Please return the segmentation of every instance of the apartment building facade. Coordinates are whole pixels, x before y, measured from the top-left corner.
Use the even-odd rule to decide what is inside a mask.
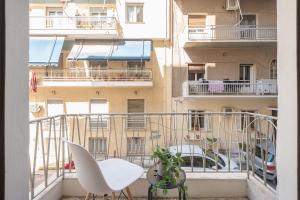
[[[218,119],[214,119],[206,113],[211,112],[248,112],[277,115],[276,0],[270,0],[263,2],[257,1],[215,0],[211,1],[199,0],[186,0],[166,1],[154,0],[128,1],[80,0],[75,1],[41,0],[32,0],[30,6],[30,51],[29,64],[32,71],[33,82],[30,94],[30,118],[36,118],[61,114],[100,113],[164,113],[168,112],[183,113],[194,113],[186,121],[184,139],[197,143],[216,136],[214,127],[218,127]],[[99,152],[107,152],[108,142],[113,124],[118,133],[126,132],[127,149],[135,149],[133,153],[143,153],[147,147],[145,143],[148,136],[156,133],[163,142],[162,132],[150,130],[146,119],[141,116],[132,116],[127,118],[125,128],[122,119],[109,119],[105,117],[101,119],[91,116],[89,120],[90,131],[95,133],[90,139],[91,144],[98,143]],[[234,120],[239,121],[236,130],[242,132],[247,119],[241,115]],[[82,130],[75,131],[74,136],[84,132],[84,119],[80,119]],[[75,127],[77,122],[71,121],[69,127]],[[98,138],[98,130],[103,130],[103,135]],[[116,146],[111,146],[110,153],[115,150]]]
[[[173,32],[174,38],[173,48],[172,93],[172,111],[177,112],[248,112],[261,113],[269,115],[277,115],[277,55],[276,0],[261,1],[233,0],[214,0],[210,1],[200,0],[178,0],[174,2]],[[211,126],[203,119],[200,122],[201,129],[205,132],[207,126]],[[203,116],[195,114],[195,118],[205,118]],[[242,116],[239,120],[243,123]]]

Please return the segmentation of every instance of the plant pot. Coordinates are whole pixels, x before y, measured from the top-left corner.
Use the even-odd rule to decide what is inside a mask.
[[[158,161],[156,165],[157,169],[157,173],[159,176],[163,176],[163,165],[161,161]]]

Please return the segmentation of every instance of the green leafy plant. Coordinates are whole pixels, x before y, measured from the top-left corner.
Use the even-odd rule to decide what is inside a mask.
[[[174,155],[167,149],[165,149],[158,147],[156,148],[155,148],[152,155],[152,159],[154,159],[155,160],[157,165],[161,165],[162,169],[162,173],[159,180],[157,181],[155,185],[153,185],[152,192],[157,192],[158,188],[163,189],[163,194],[166,195],[167,193],[167,189],[168,185],[174,185],[176,184],[179,177],[181,168],[181,164],[183,163],[183,160],[181,156],[181,153],[177,153]],[[186,190],[188,189],[184,186],[183,188],[178,189],[187,191]]]

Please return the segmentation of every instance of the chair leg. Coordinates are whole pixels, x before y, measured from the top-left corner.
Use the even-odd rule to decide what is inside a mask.
[[[115,193],[116,192],[112,192],[112,200],[116,200]]]
[[[132,194],[129,188],[130,187],[126,187],[126,191],[128,195],[128,199],[131,200],[133,200]]]
[[[89,200],[91,195],[92,194],[88,192],[86,195],[85,200]]]

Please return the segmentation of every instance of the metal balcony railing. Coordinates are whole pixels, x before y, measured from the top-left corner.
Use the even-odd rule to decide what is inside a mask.
[[[183,96],[204,95],[252,95],[259,96],[276,95],[278,94],[277,85],[277,80],[261,79],[263,80],[258,80],[254,82],[247,81],[243,81],[237,80],[239,81],[225,80],[224,81],[218,80],[196,81],[187,81],[183,83]]]
[[[187,172],[202,173],[245,173],[249,176],[261,177],[262,181],[267,187],[271,186],[275,188],[277,184],[271,183],[271,179],[277,178],[276,169],[276,148],[277,118],[258,114],[242,112],[231,113],[194,112],[190,113],[143,113],[121,114],[68,114],[38,119],[30,121],[30,156],[31,174],[30,178],[31,188],[31,199],[35,198],[38,194],[46,189],[52,182],[68,173],[76,172],[76,165],[72,161],[72,156],[62,139],[65,138],[81,145],[89,151],[96,160],[102,160],[112,157],[125,159],[142,166],[146,169],[155,163],[151,158],[152,150],[157,146],[164,148],[172,147],[178,151],[188,151],[183,167]],[[199,148],[203,153],[199,157]]]
[[[72,17],[68,16],[30,16],[30,29],[33,30],[112,30],[116,29],[116,21],[114,17],[109,17],[87,16],[76,16]]]
[[[152,81],[152,69],[139,69],[135,70],[117,69],[105,69],[101,70],[89,69],[77,69],[72,68],[70,69],[66,69],[62,70],[58,69],[52,69],[47,71],[43,70],[34,70],[38,77],[48,81],[74,81],[78,80],[85,81]]]
[[[196,28],[190,27],[188,29],[188,39],[191,41],[205,41],[210,40],[221,41],[242,40],[240,41],[247,40],[272,41],[277,41],[277,28],[274,26],[257,26],[253,25],[247,26],[241,26],[219,25],[208,25],[210,26],[198,27],[194,27]]]

